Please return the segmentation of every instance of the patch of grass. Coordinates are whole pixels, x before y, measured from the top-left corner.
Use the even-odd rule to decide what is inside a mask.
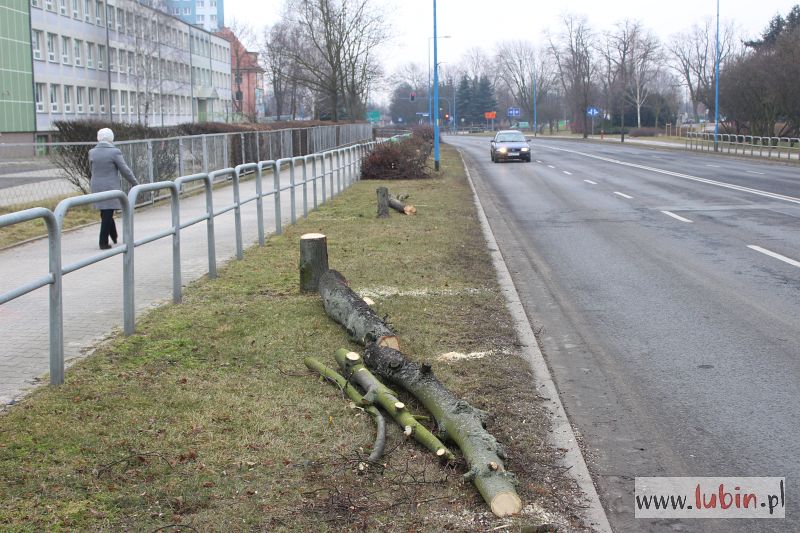
[[[196,281],[185,292],[183,304],[162,306],[140,319],[135,336],[113,338],[68,370],[65,386],[39,388],[0,417],[0,529],[7,531],[150,531],[188,526],[198,531],[473,531],[551,521],[579,528],[570,481],[556,463],[559,452],[546,443],[549,424],[525,362],[519,356],[515,337],[475,213],[472,196],[456,151],[444,147],[441,176],[427,181],[392,181],[392,192],[411,195],[419,214],[376,219],[375,182],[361,182],[265,245],[248,250],[243,261],[231,262],[215,281]],[[505,520],[495,519],[473,486],[462,482],[463,462],[442,467],[428,453],[391,426],[383,466],[362,473],[356,465],[368,455],[375,433],[370,416],[351,406],[338,390],[304,368],[302,358],[311,354],[335,369],[333,354],[338,347],[351,347],[344,330],[327,317],[318,296],[299,293],[299,235],[319,231],[328,236],[330,265],[346,275],[355,291],[393,292],[395,297],[374,297],[378,314],[388,316],[409,358],[428,361],[445,385],[475,406],[492,412],[488,428],[508,449],[508,468],[517,474],[525,510],[521,516]],[[446,363],[435,358],[439,353],[493,350],[485,358]],[[420,404],[403,394],[412,410],[422,412]]]
[[[19,243],[26,240],[47,235],[47,229],[43,219],[29,221],[0,228],[0,249]],[[93,222],[99,222],[99,213],[90,206],[79,206],[70,210],[64,222],[64,228],[69,229]],[[0,215],[6,214],[36,207],[43,207],[53,211],[58,203],[69,195],[41,201],[37,201],[24,204],[16,204],[12,207],[0,207]]]

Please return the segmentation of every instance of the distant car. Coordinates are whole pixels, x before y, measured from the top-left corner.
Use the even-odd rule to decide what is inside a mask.
[[[518,160],[531,162],[531,149],[523,133],[517,130],[502,130],[497,132],[493,140],[490,141],[490,152],[491,160],[496,163],[502,160]]]

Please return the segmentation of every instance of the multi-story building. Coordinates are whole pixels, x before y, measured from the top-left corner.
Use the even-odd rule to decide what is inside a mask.
[[[166,11],[171,14],[190,24],[200,27],[208,31],[217,31],[224,27],[224,0],[166,0]]]
[[[228,120],[232,119],[230,45],[226,40],[164,13],[132,0],[5,0],[12,24],[0,26],[0,40],[3,44],[0,56],[0,87],[11,89],[0,92],[0,106],[10,114],[0,112],[0,133],[4,142],[31,141],[33,137],[46,138],[56,120],[89,119],[106,119],[110,122],[133,122],[155,126],[210,120]]]
[[[229,42],[231,51],[232,95],[232,108],[237,118],[254,122],[264,118],[264,76],[265,70],[260,66],[257,52],[248,51],[235,34],[228,28],[223,28],[216,34]]]

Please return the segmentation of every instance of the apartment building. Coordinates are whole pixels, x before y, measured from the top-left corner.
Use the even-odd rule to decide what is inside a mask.
[[[14,42],[22,52],[10,58],[0,53],[0,87],[13,83],[13,104],[0,100],[3,111],[8,105],[12,114],[0,113],[0,142],[30,141],[34,138],[46,139],[56,120],[101,119],[117,122],[132,122],[155,126],[167,126],[186,122],[230,120],[232,116],[230,46],[226,40],[162,12],[132,0],[6,0],[13,8],[12,24],[0,26],[0,42]],[[30,82],[30,90],[24,87],[25,80]]]
[[[166,0],[166,10],[171,14],[190,24],[201,27],[208,31],[214,32],[219,30],[224,27],[224,0]]]

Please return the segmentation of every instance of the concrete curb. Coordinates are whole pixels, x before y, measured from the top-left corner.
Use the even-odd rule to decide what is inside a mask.
[[[565,449],[564,463],[570,467],[569,471],[586,498],[587,507],[580,513],[594,531],[605,533],[612,531],[589,472],[575,435],[567,417],[551,375],[537,342],[506,264],[497,243],[475,188],[473,181],[462,154],[459,151],[473,195],[479,218],[490,252],[500,286],[506,298],[508,308],[513,318],[524,356],[533,371],[540,396],[549,399],[545,402],[552,413],[553,442],[558,448]]]

